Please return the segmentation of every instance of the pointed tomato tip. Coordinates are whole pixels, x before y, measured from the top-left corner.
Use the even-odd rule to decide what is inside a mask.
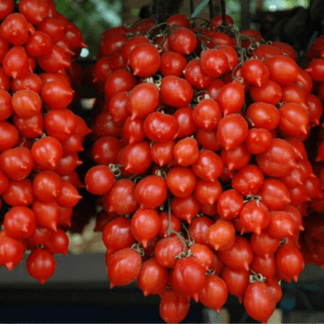
[[[112,289],[116,286],[115,285],[111,283],[110,282],[109,288]]]
[[[57,164],[56,162],[50,159],[49,161],[48,161],[51,167],[56,168]]]
[[[84,42],[82,42],[81,45],[82,48],[89,48],[89,46]]]
[[[263,86],[262,85],[262,79],[260,78],[259,77],[256,81],[256,85],[259,87]]]
[[[14,71],[12,72],[11,72],[13,79],[16,79],[18,74],[18,72]]]
[[[208,200],[208,202],[210,206],[214,205],[215,201],[214,198],[210,197]]]
[[[11,262],[7,262],[5,265],[6,269],[8,270],[12,270],[14,268],[14,264]]]
[[[256,228],[254,232],[258,235],[262,234],[261,233],[261,228],[259,227],[257,228]]]
[[[242,304],[243,302],[243,296],[238,296],[239,303]]]
[[[216,251],[219,249],[220,245],[218,244],[216,244],[213,246]]]
[[[299,81],[305,84],[307,83],[306,79],[299,73],[297,76],[297,81]],[[307,69],[304,70],[307,72],[309,71],[306,71]]]
[[[141,243],[145,249],[147,247],[148,241],[145,240],[141,242]]]
[[[233,171],[235,168],[235,167],[234,163],[229,163],[228,165],[228,169],[229,171]]]
[[[50,224],[49,228],[56,232],[57,230],[57,224],[54,222]]]
[[[192,293],[192,297],[197,304],[199,301],[199,294],[197,293],[193,294]]]
[[[293,276],[294,281],[297,283],[298,281],[298,276],[296,275],[297,276]]]

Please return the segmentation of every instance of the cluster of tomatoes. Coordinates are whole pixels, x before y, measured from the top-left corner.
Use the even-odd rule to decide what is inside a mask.
[[[94,164],[85,175],[85,184],[88,191],[97,196],[96,200],[99,210],[97,228],[103,231],[103,241],[107,249],[106,257],[107,273],[111,287],[129,284],[135,280],[145,295],[160,294],[160,315],[167,322],[180,322],[187,316],[191,299],[219,312],[226,301],[228,294],[237,296],[249,315],[256,320],[266,322],[273,312],[282,295],[280,281],[298,280],[306,262],[314,262],[314,258],[304,258],[305,240],[314,257],[319,250],[323,251],[323,172],[324,150],[316,139],[321,125],[324,74],[322,54],[304,69],[296,63],[296,53],[290,45],[282,42],[266,42],[260,33],[254,30],[236,31],[231,17],[227,16],[225,26],[220,15],[198,27],[182,14],[170,16],[166,22],[156,26],[153,19],[141,21],[130,27],[121,26],[109,29],[102,35],[97,61],[92,70],[95,89],[105,100],[97,100],[92,126],[92,157]],[[319,149],[315,162],[310,151]],[[322,42],[313,51],[324,52]]]
[[[323,238],[324,220],[323,216],[324,208],[324,195],[320,194],[317,198],[312,198],[308,205],[308,217],[305,219],[304,224],[305,230],[299,241],[302,245],[303,255],[306,262],[311,262],[323,267],[324,263],[324,242]],[[307,53],[306,70],[314,82],[312,92],[317,101],[319,100],[323,102],[324,98],[324,68],[324,37],[320,35],[314,42]],[[319,191],[324,189],[324,170],[323,166],[324,158],[324,134],[323,124],[319,127],[314,128],[307,141],[306,145],[309,150],[310,159],[312,163],[314,173],[317,177],[313,177],[314,186],[318,192]],[[320,123],[323,123],[322,118]]]
[[[55,10],[55,2],[51,0],[21,0],[17,6],[13,0],[2,0],[0,8],[0,173],[0,198],[2,225],[0,236],[0,264],[10,270],[22,261],[25,251],[29,252],[26,263],[28,274],[42,283],[52,276],[56,266],[53,254],[67,254],[69,240],[65,231],[71,222],[72,209],[80,199],[76,185],[75,168],[81,163],[77,153],[83,149],[82,143],[89,130],[84,120],[72,112],[69,108],[74,96],[70,75],[72,75],[72,60],[78,56],[84,44],[80,30]]]
[[[160,315],[167,322],[180,322],[186,317],[192,300],[218,311],[225,305],[228,294],[236,296],[253,319],[266,322],[273,312],[282,294],[280,280],[297,281],[307,261],[324,266],[323,216],[324,208],[324,133],[321,127],[324,95],[324,37],[318,37],[307,54],[308,60],[303,68],[296,63],[296,53],[290,45],[280,42],[267,43],[255,30],[237,31],[231,18],[227,15],[225,25],[220,15],[198,26],[183,15],[173,15],[164,23],[156,25],[153,19],[142,20],[130,27],[122,26],[109,29],[102,35],[97,62],[89,69],[97,97],[89,125],[73,111],[82,79],[82,69],[75,61],[84,45],[80,30],[55,10],[54,0],[21,0],[17,6],[13,0],[2,0],[0,11],[0,203],[3,220],[0,235],[0,264],[10,270],[20,263],[25,252],[29,251],[26,266],[30,275],[43,283],[55,272],[54,254],[66,254],[69,242],[66,231],[71,225],[71,216],[81,197],[77,190],[84,185],[94,199],[98,210],[96,230],[103,232],[103,241],[107,249],[106,257],[107,273],[111,287],[129,284],[135,280],[145,296],[152,294],[161,295]],[[88,151],[92,161],[81,180],[76,169],[82,162],[78,153],[84,149],[84,138],[90,133]]]

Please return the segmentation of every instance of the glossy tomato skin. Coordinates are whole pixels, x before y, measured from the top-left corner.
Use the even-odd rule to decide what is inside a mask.
[[[234,245],[235,239],[235,229],[232,223],[229,221],[223,219],[219,219],[214,224],[209,227],[208,226],[207,237],[208,242],[215,250],[224,251],[228,250]]]
[[[33,250],[26,260],[26,265],[28,272],[30,276],[36,279],[43,285],[54,273],[56,269],[56,263],[54,258],[52,254],[45,249],[38,248]]]
[[[223,270],[221,276],[227,287],[228,291],[228,293],[233,295],[237,297],[238,298],[240,303],[244,302],[242,301],[244,296],[249,283],[250,272],[245,270],[241,270],[233,269],[229,267],[225,266]]]
[[[107,249],[106,253],[111,254],[115,252],[124,248],[130,247],[134,242],[135,244],[135,239],[131,231],[131,222],[128,218],[124,217],[118,217],[113,219],[106,224],[103,229],[102,238],[105,245]]]
[[[10,179],[15,180],[22,180],[28,177],[34,166],[34,163],[30,149],[23,147],[14,147],[16,148],[9,149],[3,152],[0,156],[0,166],[2,170]]]
[[[159,70],[160,64],[160,56],[158,51],[156,47],[152,44],[147,44],[143,43],[136,46],[130,53],[129,60],[129,64],[132,69],[135,76],[148,77],[154,74]]]
[[[177,261],[172,275],[172,284],[173,288],[180,293],[191,297],[195,300],[198,301],[198,294],[205,284],[207,279],[204,268],[195,258],[191,257],[186,257]]]
[[[107,264],[107,274],[110,281],[110,289],[117,285],[123,286],[127,285],[136,279],[140,271],[141,265],[142,263],[140,254],[136,251],[128,247],[115,252],[109,256]]]
[[[199,299],[202,304],[207,307],[215,310],[219,312],[226,302],[228,294],[228,291],[226,283],[219,276],[213,275],[208,275],[207,277],[207,281],[205,285],[202,289],[199,294]]]
[[[36,227],[36,221],[35,216],[31,209],[27,207],[23,206],[17,206],[13,207],[6,213],[4,223],[4,229],[8,235],[14,238],[27,238],[33,235],[35,231]]]
[[[248,270],[251,262],[253,258],[253,252],[251,248],[250,243],[246,238],[240,236],[236,236],[234,244],[232,245],[230,249],[219,252],[222,260],[226,265],[235,269],[244,270]]]
[[[145,249],[148,245],[149,241],[155,238],[159,231],[161,226],[161,221],[158,214],[155,209],[143,208],[139,208],[132,217],[131,224],[131,229],[132,233],[136,240],[142,244]]]
[[[177,262],[176,258],[180,253],[184,251],[184,238],[181,238],[181,239],[177,236],[171,236],[169,237],[165,237],[158,241],[155,247],[155,256],[156,260],[159,264],[165,268],[174,268]]]
[[[283,246],[279,248],[277,253],[276,255],[276,259],[278,267],[284,274],[289,276],[290,277],[294,278],[295,282],[297,282],[298,278],[304,267],[304,261],[303,257],[301,253],[296,247],[289,245],[283,245]]]
[[[266,322],[271,315],[275,309],[275,301],[268,288],[266,284],[262,282],[255,282],[248,285],[244,299],[244,306],[248,314],[254,319],[262,322]]]
[[[139,274],[137,279],[137,283],[140,288],[143,292],[144,296],[147,296],[151,294],[159,294],[163,293],[166,288],[168,281],[168,271],[157,262],[154,257],[153,257],[143,263]]]
[[[193,97],[193,88],[187,80],[171,75],[170,75],[163,78],[162,81],[160,91],[160,98],[165,104],[176,108],[180,108],[185,107],[189,105]]]
[[[189,311],[190,304],[187,298],[183,296],[178,294],[171,290],[166,290],[162,295],[160,305],[160,315],[163,320],[168,323],[177,323],[182,321],[187,315]]]
[[[108,193],[104,195],[103,200],[104,198],[103,205],[107,212],[115,212],[120,215],[124,215],[135,212],[139,206],[139,204],[135,196],[135,187],[136,187],[135,183],[127,179],[118,179],[114,184],[111,189]],[[125,196],[127,198],[125,201]]]
[[[0,264],[6,266],[7,270],[11,270],[22,261],[26,247],[26,246],[23,241],[15,238],[13,238],[5,234],[5,232],[1,232],[0,245]]]

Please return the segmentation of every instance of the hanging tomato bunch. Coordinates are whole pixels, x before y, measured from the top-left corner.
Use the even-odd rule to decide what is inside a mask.
[[[54,254],[67,254],[69,241],[66,230],[71,224],[71,217],[73,209],[81,197],[78,192],[78,179],[75,175],[75,168],[81,163],[77,153],[83,149],[82,143],[89,130],[84,120],[69,109],[74,96],[75,72],[80,70],[80,66],[74,61],[79,55],[82,47],[85,47],[80,30],[55,9],[55,3],[51,0],[21,0],[17,6],[13,0],[5,0],[1,2],[0,15],[0,155],[0,201],[2,221],[3,225],[0,234],[0,264],[10,270],[22,261],[25,251],[30,251],[26,263],[28,274],[43,283],[52,276],[56,267]]]
[[[305,230],[300,240],[303,250],[304,259],[308,262],[312,262],[319,266],[324,266],[324,249],[322,233],[323,229],[324,196],[323,191],[324,186],[323,171],[324,152],[323,149],[323,118],[321,118],[319,123],[315,124],[319,126],[314,128],[307,141],[308,146],[310,153],[310,157],[314,173],[307,186],[311,192],[322,192],[309,202],[309,214],[304,223]],[[311,100],[309,104],[309,109],[316,111],[316,115],[320,118],[321,108],[320,104],[324,101],[323,92],[324,76],[323,71],[324,55],[323,36],[319,36],[314,42],[307,53],[307,59],[305,71],[307,71],[314,82]]]
[[[280,280],[297,281],[306,261],[323,264],[323,179],[322,124],[324,71],[323,40],[317,40],[310,51],[312,60],[305,70],[296,63],[297,55],[291,46],[282,42],[267,43],[256,30],[236,31],[232,18],[227,16],[225,26],[220,15],[198,27],[183,15],[175,14],[165,22],[156,26],[153,19],[142,20],[130,27],[122,26],[106,30],[102,36],[97,61],[92,68],[94,86],[98,95],[105,99],[97,99],[92,125],[92,165],[85,177],[86,189],[98,198],[97,230],[103,230],[103,242],[107,248],[106,257],[107,273],[111,287],[129,284],[135,280],[145,296],[156,294],[161,296],[160,315],[167,322],[180,322],[187,316],[191,299],[217,311],[223,307],[229,294],[237,296],[249,315],[256,320],[266,322],[273,312],[282,295]],[[316,164],[312,157],[314,148],[317,152]],[[314,133],[321,135],[314,141]],[[307,252],[302,252],[306,243]]]
[[[17,6],[12,0],[3,0],[0,10],[0,202],[2,221],[0,236],[0,264],[10,270],[20,263],[25,252],[29,253],[26,264],[29,274],[44,284],[55,272],[54,254],[67,254],[68,242],[66,231],[71,224],[71,217],[81,198],[78,189],[83,186],[94,199],[98,209],[96,230],[101,232],[107,250],[105,259],[110,286],[127,285],[135,280],[145,296],[156,293],[161,297],[160,315],[167,322],[180,322],[187,316],[192,300],[218,311],[225,305],[228,294],[235,295],[251,317],[266,323],[281,298],[280,280],[297,281],[307,261],[324,266],[323,224],[324,148],[323,118],[324,82],[324,37],[318,37],[306,55],[308,60],[303,68],[296,63],[297,55],[290,45],[280,42],[267,43],[259,32],[252,30],[238,32],[231,17],[227,16],[225,25],[220,15],[198,26],[183,15],[173,15],[164,23],[156,25],[153,19],[142,20],[130,27],[122,26],[106,30],[102,35],[96,63],[89,70],[97,98],[89,125],[73,111],[74,104],[79,99],[83,70],[76,61],[84,44],[80,30],[57,11],[53,0],[21,0]],[[91,161],[82,180],[75,169],[82,163],[79,153],[84,149],[84,139],[91,131],[88,149]]]

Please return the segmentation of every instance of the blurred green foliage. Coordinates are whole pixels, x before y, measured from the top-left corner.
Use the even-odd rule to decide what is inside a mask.
[[[57,11],[61,13],[70,21],[79,27],[83,34],[85,42],[89,47],[89,53],[88,58],[95,58],[95,56],[98,52],[99,48],[100,37],[105,30],[111,27],[118,26],[122,23],[121,18],[122,8],[122,4],[121,0],[55,0]]]

